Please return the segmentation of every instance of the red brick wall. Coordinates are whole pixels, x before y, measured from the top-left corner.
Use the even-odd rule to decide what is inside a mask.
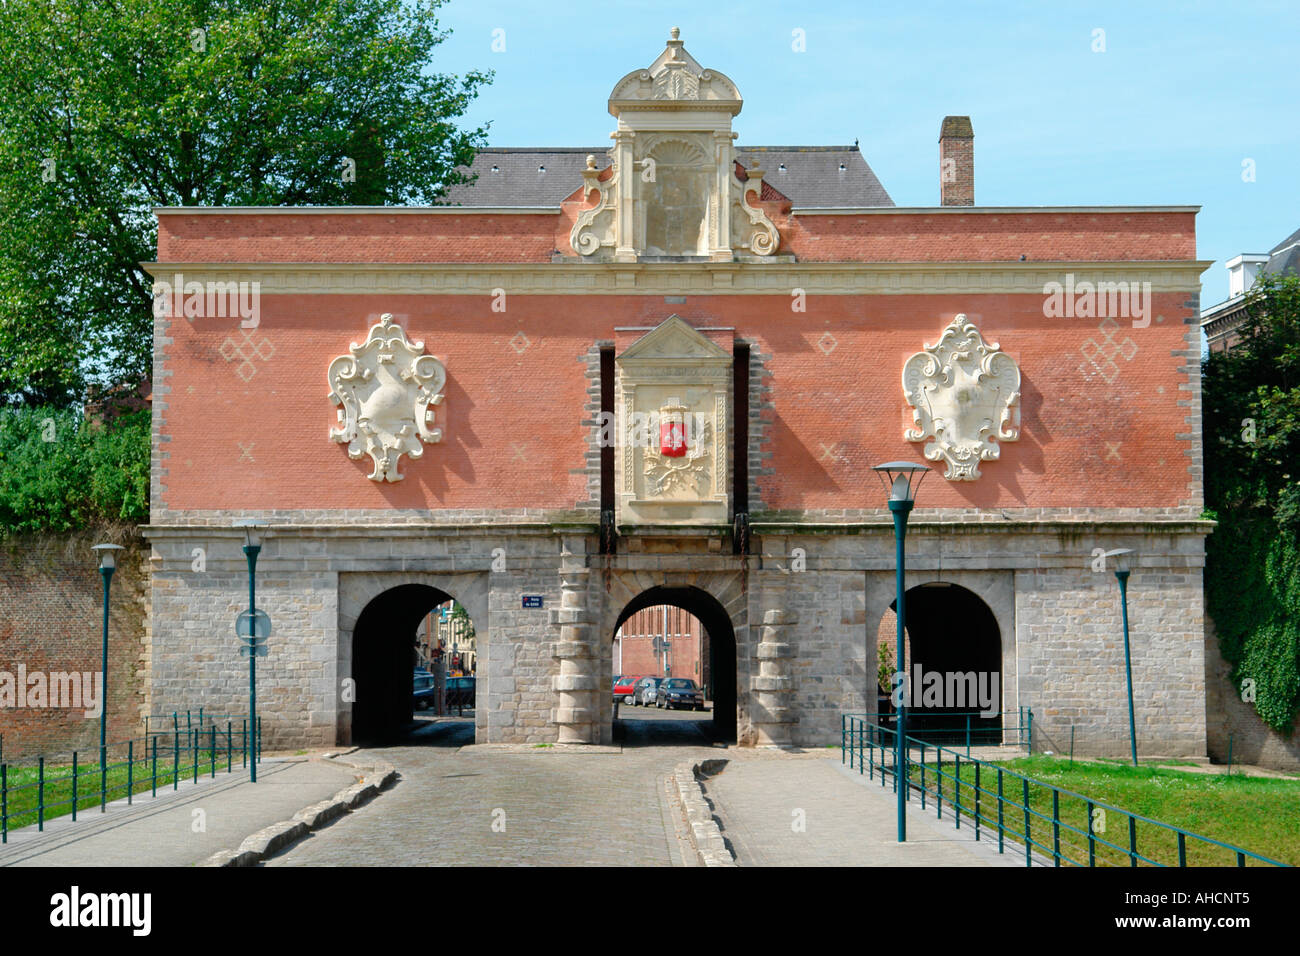
[[[0,555],[0,670],[16,675],[20,663],[29,672],[100,672],[102,648],[102,579],[89,548],[95,539],[73,536],[12,540]],[[137,675],[144,647],[144,568],[149,549],[137,540],[120,557],[110,590],[108,741],[122,741],[141,733],[139,717],[145,689]],[[86,717],[83,709],[27,709],[0,708],[0,727],[5,762],[21,761],[38,755],[98,749],[99,717]]]
[[[622,674],[640,676],[664,676],[661,655],[654,650],[653,640],[664,633],[666,612],[670,644],[668,658],[672,676],[694,679],[699,684],[703,684],[702,639],[702,628],[699,620],[681,608],[656,606],[634,613],[621,627]]]
[[[1044,318],[1042,295],[812,296],[804,313],[792,313],[790,296],[690,296],[685,303],[666,304],[661,296],[507,296],[507,312],[492,312],[490,296],[336,295],[264,295],[260,327],[244,332],[236,319],[172,319],[163,364],[168,389],[162,424],[166,453],[163,501],[168,509],[572,508],[587,498],[586,356],[594,341],[615,339],[615,326],[654,326],[674,312],[696,325],[731,326],[765,356],[770,409],[764,411],[772,471],[757,478],[762,504],[769,509],[876,507],[881,493],[870,466],[881,461],[921,458],[922,447],[902,438],[910,419],[901,388],[902,365],[961,310],[1019,363],[1022,372],[1021,441],[1003,444],[1002,459],[981,465],[985,477],[976,483],[929,479],[923,497],[928,507],[1161,507],[1190,502],[1188,464],[1186,391],[1185,320],[1196,316],[1185,294],[1156,295],[1150,328],[1136,329],[1122,319],[1108,343],[1097,319]],[[436,414],[446,437],[417,460],[402,458],[403,482],[366,481],[370,460],[353,461],[327,436],[336,419],[325,379],[328,363],[363,338],[381,310],[393,312],[412,339],[422,340],[447,366],[446,401]],[[1085,355],[1098,347],[1135,349],[1099,369]]]
[[[594,204],[594,193],[583,203],[576,192],[556,214],[413,213],[213,214],[164,213],[159,216],[158,262],[371,262],[376,263],[495,262],[549,262],[555,250],[573,256],[566,237],[579,210]],[[780,254],[793,253],[802,261],[927,262],[931,261],[1016,262],[1022,255],[1033,261],[1183,260],[1196,258],[1194,212],[1152,212],[876,213],[857,215],[785,214],[786,200],[762,202],[782,236]]]
[[[523,214],[372,213],[341,213],[319,213],[218,216],[177,213],[159,215],[158,260],[168,262],[549,262],[554,248],[555,215]]]

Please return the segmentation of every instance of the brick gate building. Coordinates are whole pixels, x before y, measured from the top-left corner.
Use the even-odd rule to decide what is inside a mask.
[[[269,522],[258,570],[259,603],[273,619],[270,655],[259,666],[259,702],[272,746],[328,745],[392,725],[409,712],[411,646],[419,620],[449,597],[467,608],[478,636],[478,742],[609,742],[612,731],[612,635],[632,613],[665,603],[689,610],[709,632],[718,733],[746,743],[811,745],[837,740],[840,713],[875,708],[877,630],[894,599],[892,524],[872,464],[930,459],[907,537],[912,655],[932,668],[996,667],[1004,711],[1028,705],[1048,734],[1077,725],[1081,750],[1127,752],[1118,588],[1096,552],[1131,546],[1142,555],[1129,587],[1139,744],[1150,753],[1205,753],[1202,496],[1195,207],[976,208],[971,122],[954,116],[942,124],[940,207],[896,208],[856,148],[736,147],[733,124],[743,102],[730,78],[701,66],[675,37],[652,64],[617,81],[607,105],[617,122],[608,149],[487,150],[476,159],[477,183],[454,190],[447,208],[161,208],[155,280],[162,284],[155,333],[150,704],[155,712],[204,700],[214,710],[243,710],[247,675],[231,627],[247,596],[238,517]]]

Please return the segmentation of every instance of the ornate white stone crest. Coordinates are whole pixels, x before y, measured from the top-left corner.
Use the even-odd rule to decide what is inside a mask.
[[[423,444],[441,441],[442,429],[431,428],[435,413],[430,407],[442,403],[446,373],[444,365],[432,355],[425,355],[423,342],[409,342],[402,328],[394,323],[392,314],[384,314],[370,330],[364,345],[352,343],[349,355],[338,356],[330,363],[327,374],[332,402],[338,406],[339,427],[330,429],[330,438],[337,443],[348,443],[348,456],[355,460],[368,453],[374,463],[370,480],[397,482],[405,477],[397,471],[402,453],[416,459],[423,454]]]
[[[677,316],[672,316],[637,340],[616,358],[619,423],[615,462],[617,522],[621,525],[718,525],[730,521],[727,481],[728,421],[727,397],[730,393],[733,355]]]
[[[647,443],[644,461],[648,496],[655,497],[682,491],[696,497],[707,495],[711,489],[708,448],[711,444],[712,425],[706,414],[693,411],[676,396],[669,397],[654,417],[651,440]]]
[[[903,368],[903,389],[917,427],[905,430],[905,439],[918,442],[933,438],[923,449],[926,459],[946,462],[945,479],[973,481],[980,477],[979,462],[998,459],[1001,451],[997,441],[1017,441],[1019,434],[1020,371],[1011,357],[1000,351],[997,343],[986,343],[977,328],[961,313],[945,328],[938,342],[909,357]]]

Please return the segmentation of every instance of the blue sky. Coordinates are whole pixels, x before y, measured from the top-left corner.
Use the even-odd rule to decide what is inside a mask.
[[[441,10],[440,24],[453,32],[434,57],[437,70],[494,69],[496,76],[466,117],[473,126],[491,121],[489,144],[496,146],[580,146],[606,143],[615,122],[605,109],[610,88],[627,72],[650,65],[675,24],[695,59],[732,77],[746,101],[735,123],[740,145],[840,145],[859,140],[864,155],[898,206],[938,203],[937,133],[943,116],[969,114],[975,131],[976,200],[979,205],[1187,204],[1203,206],[1198,218],[1198,256],[1216,262],[1203,275],[1203,306],[1227,297],[1225,260],[1241,252],[1265,252],[1300,225],[1300,3],[935,3],[621,2],[558,4],[453,0]],[[1254,163],[1254,182],[1243,181],[1243,161]],[[794,51],[795,30],[803,30],[806,50]]]

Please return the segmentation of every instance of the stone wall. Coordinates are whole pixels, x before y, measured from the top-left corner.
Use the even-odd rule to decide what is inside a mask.
[[[1219,763],[1227,763],[1230,746],[1232,761],[1287,771],[1300,771],[1300,716],[1294,723],[1289,734],[1283,734],[1266,725],[1258,716],[1252,704],[1242,700],[1238,691],[1229,678],[1231,667],[1222,655],[1212,619],[1205,618],[1204,649],[1206,668],[1206,722],[1208,750],[1212,760]]]
[[[651,588],[688,589],[734,633],[735,666],[737,740],[747,744],[817,746],[838,741],[841,714],[874,708],[877,634],[894,598],[893,527],[882,521],[866,525],[756,526],[754,555],[733,555],[728,541],[705,529],[624,537],[617,555],[600,555],[595,527],[531,523],[462,525],[280,524],[268,532],[259,565],[259,604],[273,619],[270,656],[259,661],[259,706],[271,749],[349,741],[352,705],[339,693],[355,659],[354,629],[366,604],[400,585],[422,584],[463,603],[476,627],[479,648],[477,742],[612,742],[612,638],[619,615]],[[1039,749],[1065,749],[1072,724],[1078,753],[1116,755],[1127,753],[1127,712],[1118,588],[1111,568],[1091,570],[1095,548],[1135,547],[1143,557],[1128,586],[1139,748],[1144,754],[1204,755],[1206,724],[1202,594],[1203,523],[1182,521],[1042,522],[939,521],[915,519],[908,537],[908,585],[959,585],[983,602],[996,622],[1000,647],[1001,709],[1034,708]],[[228,527],[152,527],[155,549],[153,691],[156,705],[246,712],[248,667],[233,636],[233,618],[247,603],[246,572],[238,535]],[[524,595],[541,596],[543,608],[523,608]],[[192,566],[196,547],[207,556],[202,572]]]
[[[105,538],[82,533],[9,539],[0,550],[0,671],[11,676],[16,686],[20,665],[29,677],[40,673],[48,685],[50,674],[88,672],[98,676],[102,666],[102,578],[91,546]],[[148,584],[147,549],[141,539],[123,531],[105,536],[124,545],[110,589],[110,618],[107,740],[125,741],[141,732],[141,716],[149,710],[147,617]],[[54,707],[48,698],[44,707],[18,706],[19,701],[0,704],[0,733],[5,761],[24,761],[37,755],[98,748],[100,722],[97,715],[88,717],[84,707]]]
[[[1021,669],[1020,696],[1034,711],[1035,749],[1067,752],[1073,730],[1076,753],[1123,757],[1130,753],[1123,633],[1119,589],[1113,573],[1078,570],[1023,571],[1016,574],[1018,636]],[[1139,756],[1205,756],[1205,670],[1202,641],[1198,637],[1203,619],[1200,573],[1138,568],[1127,585],[1135,724]]]

